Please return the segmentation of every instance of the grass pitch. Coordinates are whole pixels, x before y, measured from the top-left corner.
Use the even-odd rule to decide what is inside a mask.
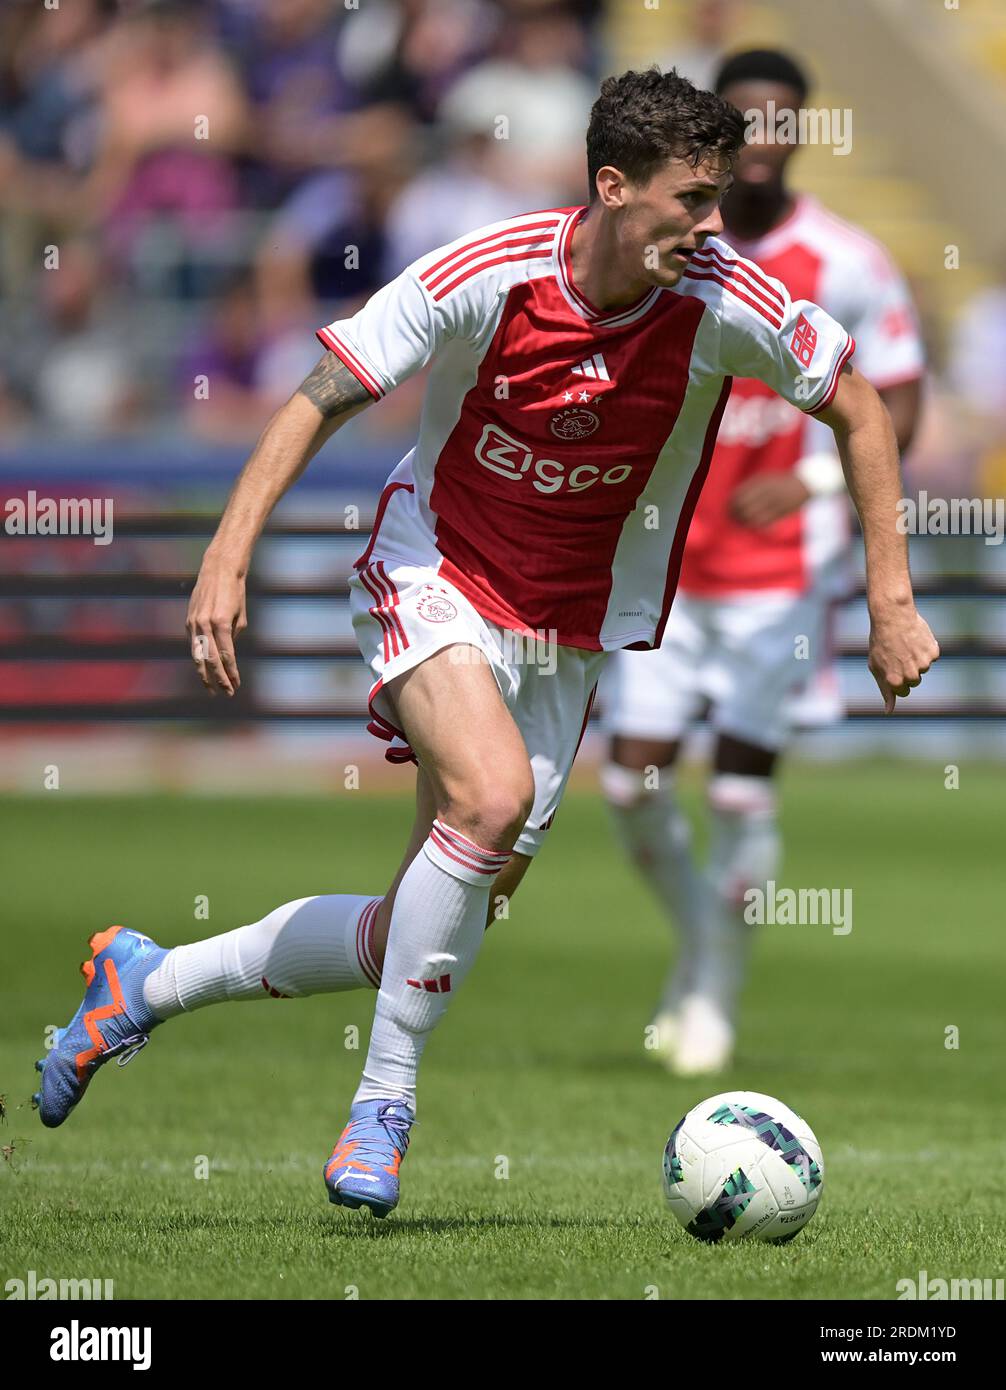
[[[409,827],[411,799],[349,792],[327,800],[71,799],[64,793],[0,802],[5,861],[0,1080],[9,1115],[0,1132],[0,1277],[114,1278],[116,1298],[895,1298],[898,1278],[1002,1277],[1006,1251],[1001,1165],[1002,1006],[1001,773],[965,765],[958,792],[944,789],[942,767],[848,766],[789,770],[783,800],[787,856],[779,885],[852,888],[855,917],[847,937],[820,926],[764,927],[744,1008],[737,1065],[722,1080],[674,1081],[643,1052],[644,1029],[668,959],[668,931],[645,889],[614,847],[600,799],[571,793],[541,856],[427,1050],[400,1208],[384,1223],[327,1204],[320,1170],[343,1123],[366,1048],[373,993],[222,1005],[167,1023],[128,1068],[107,1067],[64,1128],[46,1132],[28,1105],[45,1025],[65,1023],[79,1003],[85,937],[111,922],[125,922],[170,945],[229,929],[308,892],[382,890]],[[678,1117],[705,1095],[736,1086],[775,1094],[807,1117],[824,1147],[824,1196],[813,1223],[789,1246],[700,1246],[662,1207],[661,1148]]]

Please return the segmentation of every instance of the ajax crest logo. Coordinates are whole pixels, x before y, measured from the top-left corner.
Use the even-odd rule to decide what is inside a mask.
[[[454,620],[458,615],[456,606],[447,595],[447,590],[430,584],[425,586],[417,601],[416,611],[419,616],[431,623],[442,623]]]
[[[569,407],[556,413],[550,421],[550,427],[553,434],[563,440],[579,440],[587,437],[596,431],[600,423],[599,416],[593,411],[580,407]]]

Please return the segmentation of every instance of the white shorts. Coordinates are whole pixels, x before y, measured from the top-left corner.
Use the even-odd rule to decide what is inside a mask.
[[[675,597],[660,648],[651,652],[621,651],[609,667],[604,686],[605,725],[609,734],[673,742],[681,738],[709,701],[713,730],[759,746],[777,750],[785,743],[790,729],[790,697],[813,673],[823,655],[828,599],[820,593],[780,593],[775,591],[705,599],[681,592]]]
[[[370,732],[389,743],[385,757],[394,762],[417,761],[383,693],[383,686],[445,647],[462,644],[478,648],[490,663],[504,701],[523,737],[530,758],[535,788],[533,809],[514,849],[532,857],[538,850],[557,810],[588,720],[597,681],[608,653],[582,650],[524,636],[484,620],[461,591],[439,576],[435,567],[411,565],[373,553],[367,566],[350,577],[350,605],[357,642],[376,679],[369,696]]]

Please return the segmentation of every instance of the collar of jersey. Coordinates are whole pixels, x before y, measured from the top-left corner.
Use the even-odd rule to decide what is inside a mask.
[[[606,312],[599,309],[589,301],[576,285],[572,275],[571,254],[571,242],[576,227],[587,211],[586,205],[572,209],[560,227],[557,245],[557,255],[558,281],[565,298],[578,314],[594,327],[608,328],[619,326],[648,312],[656,302],[662,292],[659,286],[654,286],[630,305]]]

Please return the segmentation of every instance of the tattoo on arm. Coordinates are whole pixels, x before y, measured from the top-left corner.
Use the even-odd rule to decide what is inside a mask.
[[[310,374],[299,387],[299,392],[307,397],[317,408],[325,419],[329,420],[361,404],[370,402],[373,397],[349,368],[331,351],[327,351]]]

